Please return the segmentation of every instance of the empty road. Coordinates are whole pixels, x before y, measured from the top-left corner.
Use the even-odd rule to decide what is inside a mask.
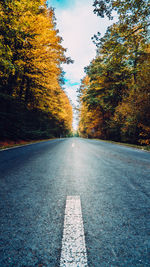
[[[1,232],[0,239],[0,267],[10,266],[14,267],[19,266],[35,266],[39,267],[46,266],[55,267],[60,266],[74,266],[68,263],[63,265],[65,254],[62,253],[62,247],[65,246],[65,239],[68,234],[67,229],[68,215],[76,217],[77,213],[78,221],[73,220],[75,227],[80,228],[79,236],[82,237],[81,243],[85,245],[84,252],[85,257],[83,263],[75,266],[88,266],[90,267],[105,266],[127,267],[138,266],[150,266],[150,153],[141,150],[95,140],[90,140],[79,138],[67,138],[65,139],[57,139],[3,151],[0,151],[0,228]],[[78,211],[74,215],[70,215],[70,211],[75,202]]]

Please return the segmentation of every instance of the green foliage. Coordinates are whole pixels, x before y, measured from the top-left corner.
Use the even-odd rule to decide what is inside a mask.
[[[150,71],[149,66],[150,62],[148,26],[149,13],[149,2],[146,0],[138,1],[134,0],[128,1],[117,0],[113,1],[110,0],[106,1],[94,1],[94,11],[98,16],[103,17],[106,15],[111,19],[114,10],[118,13],[118,22],[109,27],[103,38],[99,33],[92,38],[97,47],[97,56],[85,70],[89,79],[88,86],[81,84],[80,100],[81,104],[80,113],[80,118],[79,131],[85,135],[96,137],[134,143],[150,143],[150,98]]]
[[[148,23],[149,19],[150,11],[150,5],[149,0],[125,0],[127,1],[121,0],[106,0],[108,1],[102,0],[94,0],[94,5],[93,3],[94,9],[94,13],[101,17],[104,17],[105,15],[110,19],[114,18],[113,17],[113,13],[114,11],[118,13],[120,23],[121,22],[125,22],[129,24],[135,24],[135,25],[143,23],[145,24]]]

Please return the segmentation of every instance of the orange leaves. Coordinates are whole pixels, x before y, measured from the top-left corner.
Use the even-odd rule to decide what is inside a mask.
[[[45,1],[41,1],[41,4],[39,8],[42,11],[34,16],[29,17],[30,23],[28,30],[34,34],[34,38],[30,40],[31,46],[33,47],[29,51],[30,54],[28,55],[33,67],[37,73],[37,76],[33,75],[41,89],[34,89],[34,94],[38,99],[39,107],[46,110],[51,112],[52,115],[65,124],[65,127],[71,129],[72,119],[72,108],[67,97],[61,88],[59,82],[59,78],[62,71],[60,65],[63,61],[64,63],[66,59],[64,54],[65,50],[61,45],[61,38],[57,34],[58,31],[55,29],[54,14],[53,9],[46,9]],[[42,91],[40,95],[40,90]]]

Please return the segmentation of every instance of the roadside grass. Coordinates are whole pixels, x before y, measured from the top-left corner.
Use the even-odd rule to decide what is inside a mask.
[[[141,145],[137,145],[133,144],[125,143],[115,141],[107,140],[97,139],[93,139],[96,140],[101,141],[109,143],[117,144],[120,145],[134,148],[139,149],[146,151],[150,151],[150,145],[145,146]]]
[[[51,140],[55,139],[57,138],[50,138],[50,139],[34,140],[30,141],[20,140],[15,141],[9,140],[0,141],[0,150],[7,149],[7,148],[11,148],[19,146],[23,146],[25,145],[37,143]]]

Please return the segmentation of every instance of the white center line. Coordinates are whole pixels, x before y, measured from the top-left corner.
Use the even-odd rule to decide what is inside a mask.
[[[85,244],[84,230],[83,223],[81,207],[80,196],[67,196],[65,213],[64,226],[63,236],[62,243],[62,249],[61,254],[60,267],[87,267],[87,256]]]
[[[72,147],[75,147],[75,145],[76,144],[72,143]]]

